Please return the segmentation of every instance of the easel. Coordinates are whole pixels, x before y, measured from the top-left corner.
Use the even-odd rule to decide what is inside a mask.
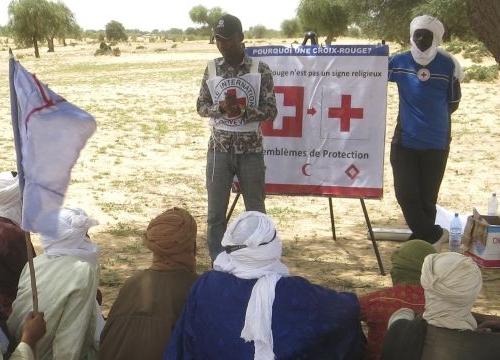
[[[381,275],[385,276],[386,274],[383,266],[378,248],[373,231],[364,200],[363,198],[359,198],[364,215],[370,237],[372,244],[376,257]],[[334,215],[333,208],[332,197],[328,197],[330,217],[332,233],[332,237],[334,241],[337,241],[336,237]],[[226,222],[229,222],[232,214],[241,194],[240,192],[236,192],[236,195],[227,214],[226,218]]]

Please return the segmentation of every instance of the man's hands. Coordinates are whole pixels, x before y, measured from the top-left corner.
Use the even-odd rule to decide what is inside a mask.
[[[489,331],[500,332],[500,317],[498,316],[473,313],[478,325],[476,331],[487,332]]]
[[[44,316],[43,312],[39,312],[35,314],[31,311],[27,316],[24,323],[21,341],[27,343],[34,350],[36,343],[46,332],[46,324],[44,320]]]
[[[240,115],[242,113],[242,109],[241,108],[237,102],[237,99],[235,94],[230,94],[226,93],[225,96],[225,100],[219,102],[219,106],[221,110],[221,112],[226,113],[231,117],[235,117]]]

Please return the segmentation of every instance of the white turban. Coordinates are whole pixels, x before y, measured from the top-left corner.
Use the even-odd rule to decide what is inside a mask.
[[[437,19],[428,15],[423,15],[414,18],[410,24],[410,34],[411,52],[414,59],[417,63],[424,66],[431,62],[435,57],[437,52],[437,48],[442,42],[442,38],[444,34],[444,27],[442,23]],[[413,40],[413,36],[416,30],[420,29],[425,29],[431,31],[433,34],[433,40],[431,46],[426,50],[422,52],[416,45]]]
[[[84,261],[90,262],[96,265],[98,264],[98,249],[96,245],[91,243],[87,233],[89,228],[98,224],[97,220],[90,218],[85,211],[79,208],[60,208],[58,215],[58,238],[53,238],[42,235],[41,240],[42,246],[45,254],[50,257],[55,257],[65,255],[70,255]]]
[[[437,47],[443,43],[444,28],[443,24],[437,19],[428,15],[423,15],[414,18],[410,24],[410,38],[412,58],[419,64],[425,66],[431,62],[435,57],[438,51],[452,59],[455,65],[454,76],[461,81],[464,77],[464,73],[462,68],[456,58],[444,50]],[[433,41],[431,46],[424,52],[420,51],[414,42],[413,39],[414,32],[419,29],[427,29],[433,33]]]
[[[18,176],[13,176],[11,172],[7,171],[8,172],[0,172],[0,216],[8,219],[18,225],[22,224],[21,223],[22,207],[20,190],[19,185]]]
[[[273,222],[267,215],[256,211],[249,211],[241,214],[227,229],[222,241],[223,246],[236,246],[236,250],[221,253],[214,261],[214,269],[232,274],[242,279],[258,279],[254,286],[246,310],[245,323],[240,336],[246,341],[254,341],[255,350],[254,359],[274,359],[272,328],[272,310],[275,294],[275,286],[281,277],[290,275],[288,269],[280,260],[282,252],[282,243],[277,233]]]
[[[482,288],[482,277],[480,269],[472,259],[461,254],[453,252],[433,254],[426,256],[423,264],[421,278],[421,284],[424,289],[425,299],[425,309],[423,317],[429,324],[440,327],[446,328],[463,330],[468,329],[473,330],[478,326],[471,312],[474,303]]]

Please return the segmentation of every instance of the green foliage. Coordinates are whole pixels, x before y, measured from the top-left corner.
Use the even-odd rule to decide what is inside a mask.
[[[80,38],[82,30],[76,22],[74,15],[67,6],[60,2],[55,2],[44,0],[13,0],[9,5],[9,33],[13,36],[15,41],[18,45],[31,46],[35,47],[35,56],[39,58],[38,43],[46,39],[49,47],[49,51],[54,51],[54,38],[57,37],[63,41],[67,37]]]
[[[201,24],[206,26],[210,30],[209,37],[212,44],[212,30],[219,18],[226,14],[226,12],[222,8],[218,7],[213,7],[215,8],[208,9],[202,5],[199,5],[192,8],[189,12],[190,19],[195,23]]]
[[[208,10],[205,6],[201,5],[200,5],[193,7],[189,12],[189,16],[191,20],[193,23],[202,24],[207,24],[208,22]]]
[[[333,37],[344,34],[346,32],[349,21],[348,16],[348,12],[340,2],[340,0],[301,0],[297,12],[299,20],[304,31],[315,31],[318,36],[324,36]]]
[[[484,44],[478,41],[472,42],[468,41],[456,40],[452,40],[444,45],[445,50],[453,54],[462,54],[463,57],[471,60],[476,63],[481,63],[485,57],[491,57],[492,55],[490,51],[486,48]]]
[[[127,34],[124,27],[120,22],[113,20],[112,19],[105,27],[105,32],[107,40],[112,41],[126,41],[128,38]]]
[[[357,26],[348,26],[347,33],[345,34],[349,37],[354,38],[360,38],[361,36],[361,29]]]
[[[463,39],[470,39],[472,35],[466,13],[466,4],[467,0],[359,0],[351,2],[345,0],[352,21],[361,27],[363,33],[371,38],[383,39],[396,42],[402,45],[409,45],[409,26],[412,19],[416,16],[427,14],[438,18],[443,24],[445,28],[445,40],[455,37],[459,37]]]
[[[12,34],[16,43],[25,46],[33,46],[35,49],[35,56],[39,58],[38,42],[45,38],[48,33],[48,28],[51,17],[51,9],[47,0],[13,0],[9,5],[9,14],[10,20],[9,24],[12,30]]]
[[[484,44],[479,42],[465,48],[464,52],[463,54],[464,58],[469,58],[474,62],[478,63],[482,62],[483,58],[486,57],[492,56],[488,49],[486,48]]]
[[[463,82],[477,81],[482,82],[492,82],[498,79],[500,67],[499,64],[496,64],[491,66],[487,66],[473,65],[464,69],[465,75]]]
[[[9,26],[7,25],[4,26],[0,25],[0,36],[5,36],[3,37],[10,36],[11,34],[11,30]]]
[[[253,27],[250,27],[247,33],[247,36],[250,38],[255,38],[260,39],[265,37],[267,30],[265,26],[261,25],[257,25]]]
[[[297,18],[293,19],[290,19],[282,21],[281,26],[281,31],[283,35],[284,36],[290,38],[298,36],[302,34],[302,33],[299,20]]]

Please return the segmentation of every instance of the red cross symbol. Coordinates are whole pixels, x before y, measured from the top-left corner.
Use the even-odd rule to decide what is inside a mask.
[[[341,100],[341,108],[328,108],[328,118],[340,118],[340,132],[350,132],[350,123],[351,119],[363,119],[363,108],[351,108],[351,95],[342,95]]]

